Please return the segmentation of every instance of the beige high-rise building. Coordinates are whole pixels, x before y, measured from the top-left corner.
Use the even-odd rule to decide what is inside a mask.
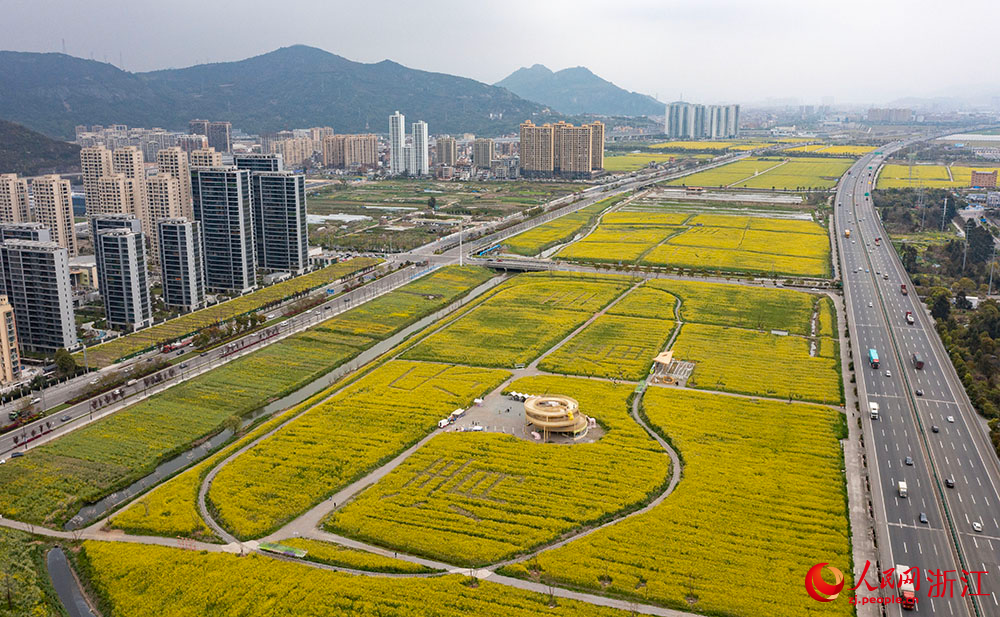
[[[159,221],[166,219],[180,218],[184,209],[181,191],[181,184],[178,178],[166,173],[161,173],[149,178],[147,182],[148,207],[151,229],[156,232]],[[158,260],[159,255],[158,244],[158,232],[147,236],[150,246],[149,256],[151,260]]]
[[[378,145],[376,136],[372,134],[364,134],[360,135],[333,135],[324,137],[322,143],[322,150],[324,166],[331,168],[373,167],[377,165]]]
[[[554,168],[553,152],[554,148],[552,125],[548,124],[537,126],[529,120],[520,125],[520,163],[523,175],[527,177],[549,176],[553,174]]]
[[[112,154],[105,146],[97,146],[85,147],[81,149],[81,166],[85,197],[86,211],[88,215],[101,214],[103,209],[100,201],[98,183],[99,179],[113,173]]]
[[[14,310],[6,295],[0,295],[0,384],[5,385],[21,379],[21,365]]]
[[[102,176],[97,183],[101,212],[90,212],[91,216],[101,214],[134,214],[134,183],[123,174],[118,173]]]
[[[473,144],[473,165],[478,168],[483,169],[489,169],[495,157],[495,144],[493,140],[488,138],[477,138]]]
[[[27,180],[19,178],[16,174],[0,174],[0,222],[9,222],[13,223],[30,222],[30,215]]]
[[[179,147],[172,147],[160,150],[157,154],[158,173],[162,174],[166,173],[179,181],[179,195],[181,203],[181,216],[193,220],[193,214],[191,188],[191,178],[188,154]]]
[[[604,170],[604,155],[605,133],[605,128],[602,122],[598,121],[594,121],[589,125],[591,129],[591,170]]]
[[[457,159],[457,142],[455,138],[448,136],[444,136],[436,138],[435,146],[437,161],[438,165],[455,166]]]
[[[215,167],[222,166],[222,154],[211,147],[191,151],[189,157],[191,167]]]
[[[142,151],[138,148],[131,146],[115,149],[112,157],[114,173],[123,174],[130,181],[130,189],[132,193],[129,199],[132,209],[130,213],[138,217],[143,224],[143,230],[148,238],[154,230],[148,211],[148,198],[146,184],[146,175]]]
[[[52,241],[56,242],[60,247],[66,248],[70,257],[74,257],[78,254],[78,250],[75,233],[70,181],[62,178],[58,175],[46,175],[33,180],[31,188],[34,199],[36,220],[49,229]]]
[[[560,121],[554,126],[554,165],[560,174],[573,176],[585,174],[589,176],[591,171],[591,152],[592,146],[590,126],[586,125],[577,127]]]
[[[307,138],[291,138],[272,142],[270,145],[270,152],[282,154],[284,165],[288,168],[294,168],[302,166],[307,159],[310,159],[313,153],[313,143],[311,139]]]
[[[590,178],[594,171],[603,170],[604,126],[599,122],[578,126],[561,121],[553,125],[535,126],[532,122],[528,121],[521,124],[520,141],[520,162],[523,175],[527,177],[543,177],[555,175],[572,178]]]

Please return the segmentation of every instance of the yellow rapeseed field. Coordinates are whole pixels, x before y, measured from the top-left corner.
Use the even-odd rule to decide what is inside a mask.
[[[684,474],[673,494],[652,510],[603,529],[528,561],[503,568],[500,572],[530,579],[537,570],[560,584],[663,605],[687,612],[717,615],[767,615],[773,617],[800,617],[808,615],[853,616],[853,607],[844,600],[821,605],[800,590],[806,571],[820,559],[837,567],[847,576],[846,587],[851,587],[851,550],[838,439],[847,432],[839,413],[828,408],[743,399],[653,386],[645,393],[644,406],[649,420],[670,440],[684,461]],[[740,580],[737,593],[730,582]]]
[[[603,519],[642,502],[661,491],[669,470],[669,457],[628,415],[628,397],[634,386],[572,378],[547,376],[519,380],[508,386],[509,391],[561,393],[577,398],[583,412],[596,418],[608,432],[597,442],[568,445],[542,444],[499,433],[447,433],[436,437],[381,481],[329,519],[325,526],[338,533],[406,552],[461,564],[476,565],[491,563],[554,540],[566,532]]]

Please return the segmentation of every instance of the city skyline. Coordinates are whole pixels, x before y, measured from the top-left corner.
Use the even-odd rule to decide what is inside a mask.
[[[966,16],[991,7],[984,1],[966,0],[944,14],[906,10],[908,5],[895,1],[869,6],[853,0],[846,4],[800,3],[778,0],[750,4],[714,0],[707,11],[704,3],[674,2],[666,11],[661,4],[636,0],[606,8],[595,2],[580,7],[559,2],[529,7],[536,19],[523,20],[517,6],[470,8],[450,6],[446,12],[427,7],[372,7],[366,20],[379,24],[385,36],[370,36],[370,31],[336,18],[333,30],[325,17],[339,17],[346,6],[302,1],[282,5],[281,12],[310,17],[306,19],[278,20],[266,4],[251,4],[246,13],[247,24],[267,25],[260,37],[195,37],[201,44],[180,49],[173,43],[180,31],[193,35],[217,22],[210,17],[227,9],[223,5],[181,4],[133,8],[123,21],[110,22],[99,17],[114,9],[106,0],[85,7],[59,2],[43,7],[16,2],[7,10],[13,22],[22,26],[10,30],[4,47],[11,50],[66,53],[109,63],[136,72],[237,60],[296,44],[316,46],[355,61],[370,63],[390,60],[415,69],[453,74],[492,85],[520,67],[540,63],[554,70],[582,65],[625,89],[655,96],[664,103],[680,99],[750,104],[785,98],[808,104],[829,97],[840,103],[883,104],[905,97],[945,97],[964,86],[969,96],[988,97],[1000,92],[999,84],[983,83],[975,62],[960,63],[958,56],[990,53],[990,20],[967,20]],[[855,71],[870,41],[876,41],[896,67],[891,73]],[[963,50],[950,52],[947,46],[907,46],[908,41],[947,36],[948,32],[963,31]],[[417,41],[415,23],[449,31],[448,44]],[[453,53],[454,48],[503,49],[515,29],[527,43],[498,54]],[[552,37],[546,28],[551,18],[566,23],[565,31],[591,35]],[[593,45],[594,37],[612,37],[620,33],[614,45]],[[191,24],[185,5],[207,16]],[[890,20],[896,25],[888,31],[879,27]],[[740,58],[741,70],[734,70],[733,58]],[[832,43],[837,53],[811,53],[829,49]],[[778,54],[783,49],[805,53]],[[764,28],[768,36],[756,36]]]

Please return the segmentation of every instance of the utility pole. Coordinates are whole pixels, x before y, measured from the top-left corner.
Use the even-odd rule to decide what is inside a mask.
[[[459,247],[460,249],[460,268],[464,265],[463,237],[464,229],[464,219],[460,219]]]
[[[946,220],[947,198],[946,196],[944,199],[942,213],[941,230],[943,233],[945,226]]]

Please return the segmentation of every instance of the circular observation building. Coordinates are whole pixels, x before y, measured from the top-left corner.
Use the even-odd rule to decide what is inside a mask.
[[[577,401],[569,397],[556,395],[532,396],[525,400],[524,405],[526,422],[541,430],[543,441],[547,441],[551,433],[566,434],[576,440],[584,437],[587,433],[590,422],[588,418],[579,411],[579,405]]]

